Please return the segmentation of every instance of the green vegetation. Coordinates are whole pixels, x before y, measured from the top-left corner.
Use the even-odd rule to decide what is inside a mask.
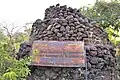
[[[80,11],[86,16],[95,21],[96,21],[96,23],[105,29],[108,34],[108,37],[111,42],[116,46],[116,55],[119,55],[120,57],[120,1],[118,0],[111,0],[110,2],[106,2],[106,0],[96,0],[96,2],[93,6],[89,7],[84,7],[80,8]]]
[[[84,7],[80,8],[81,12],[85,15],[91,19],[96,21],[98,25],[102,26],[108,33],[109,39],[116,45],[120,44],[120,1],[118,0],[112,0],[111,2],[107,2],[104,0],[97,0],[95,4],[96,5],[94,5],[91,7]]]
[[[16,33],[12,35],[12,34],[9,33],[11,32],[6,32],[9,34],[5,35],[3,31],[7,29],[5,26],[4,29],[0,29],[0,80],[25,80],[25,79],[30,72],[30,71],[27,65],[28,65],[31,59],[32,58],[27,58],[18,60],[14,57],[16,57],[16,54],[19,48],[19,44],[23,41],[28,39],[28,35],[25,33],[17,33],[16,35]],[[2,25],[1,27],[3,27]]]

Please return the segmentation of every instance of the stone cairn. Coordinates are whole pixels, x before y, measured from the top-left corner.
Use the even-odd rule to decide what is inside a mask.
[[[67,5],[61,6],[58,4],[55,6],[51,6],[45,10],[45,16],[43,20],[41,20],[39,19],[34,22],[32,26],[32,30],[30,36],[30,41],[31,43],[36,40],[49,41],[53,40],[60,41],[84,41],[85,45],[86,56],[87,62],[87,69],[85,68],[77,68],[71,67],[73,68],[50,67],[46,67],[30,66],[31,71],[31,75],[30,76],[29,75],[27,80],[116,80],[115,77],[115,68],[116,64],[115,53],[114,47],[108,39],[107,33],[100,27],[99,26],[95,24],[95,22],[87,18],[81,14],[79,10],[69,7],[65,6]],[[33,44],[23,43],[25,44],[21,44],[21,47],[17,55],[18,55],[18,58],[22,58],[27,55],[29,55],[31,46]],[[87,79],[86,79],[85,74],[87,74]],[[85,70],[87,70],[87,73],[85,73]]]

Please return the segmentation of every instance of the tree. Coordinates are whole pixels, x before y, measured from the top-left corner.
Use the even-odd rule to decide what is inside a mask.
[[[0,80],[25,80],[26,78],[30,72],[29,67],[28,69],[28,64],[29,64],[31,59],[30,57],[23,59],[17,60],[15,56],[17,51],[18,48],[19,50],[19,47],[18,47],[21,42],[25,40],[27,40],[29,35],[23,32],[24,33],[20,32],[17,31],[17,35],[16,33],[12,34],[12,30],[10,33],[7,27],[2,25],[1,24],[0,35]]]
[[[120,1],[118,0],[112,0],[109,2],[104,1],[106,0],[96,0],[96,3],[91,7],[84,7],[80,8],[81,12],[88,17],[93,20],[97,22],[97,24],[103,27],[108,33],[109,39],[116,45],[118,45],[120,42]]]

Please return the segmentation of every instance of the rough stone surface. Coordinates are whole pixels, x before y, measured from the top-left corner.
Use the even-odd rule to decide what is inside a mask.
[[[114,75],[116,63],[114,46],[111,43],[108,39],[107,33],[100,27],[97,25],[91,20],[82,15],[77,9],[73,9],[70,7],[65,6],[61,6],[58,4],[55,6],[51,6],[45,10],[45,16],[43,20],[41,20],[39,19],[34,22],[32,26],[32,30],[30,36],[30,45],[32,45],[32,42],[36,40],[43,40],[48,41],[52,40],[63,41],[83,41],[85,42],[85,46],[87,62],[87,80],[116,80]],[[86,68],[69,68],[51,67],[40,67],[32,66],[31,68],[30,66],[31,71],[31,75],[30,76],[29,75],[27,80],[85,80],[85,72]],[[22,45],[18,53],[18,58],[21,58],[25,56],[25,54],[29,54],[31,52],[26,49],[29,48],[29,50],[31,46],[27,46],[27,44],[23,44],[28,48],[24,48],[22,49],[23,46]]]

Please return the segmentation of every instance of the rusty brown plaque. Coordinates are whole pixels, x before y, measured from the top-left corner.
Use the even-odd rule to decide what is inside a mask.
[[[31,64],[37,66],[47,66],[62,67],[85,67],[85,56],[84,43],[80,41],[34,41],[32,47],[32,55],[34,59],[33,59]]]

